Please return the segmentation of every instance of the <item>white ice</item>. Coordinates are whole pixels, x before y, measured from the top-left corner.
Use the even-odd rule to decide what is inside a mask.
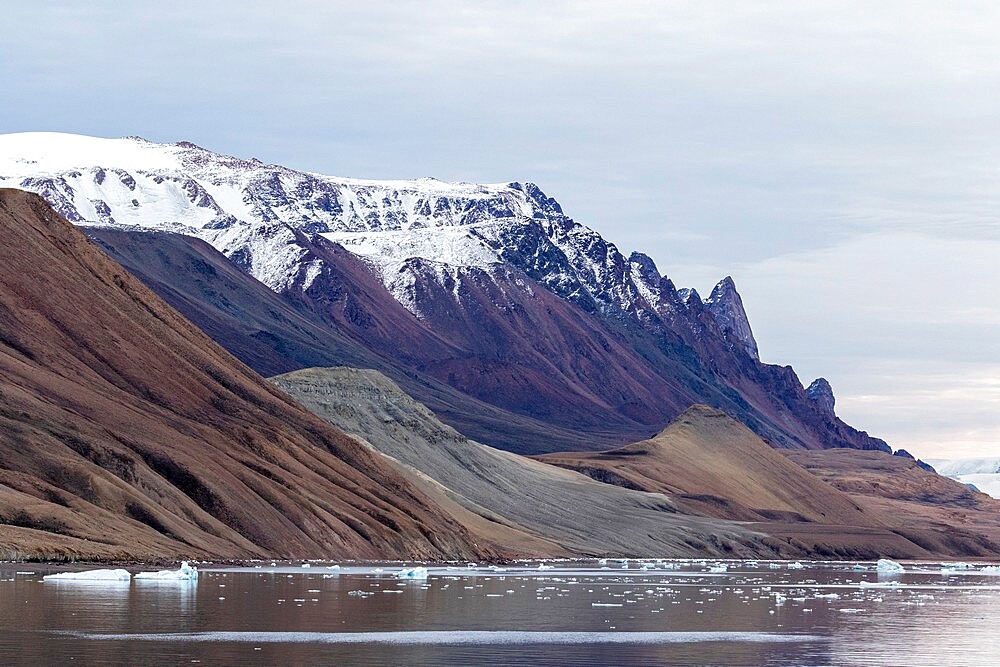
[[[196,568],[191,567],[187,561],[183,561],[180,568],[176,570],[164,570],[153,572],[139,572],[134,577],[138,580],[175,581],[194,581],[198,579],[198,572]]]
[[[880,573],[900,573],[904,572],[903,566],[896,562],[888,559],[878,559],[876,566],[876,571]]]
[[[132,578],[130,574],[127,570],[121,569],[99,569],[79,572],[66,572],[47,575],[43,577],[43,581],[128,581]]]
[[[427,579],[428,574],[427,567],[419,567],[405,568],[395,573],[395,576],[400,579]]]

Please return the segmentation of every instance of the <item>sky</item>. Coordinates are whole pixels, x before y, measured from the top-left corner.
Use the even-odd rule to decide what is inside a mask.
[[[443,180],[477,182],[533,181],[560,202],[567,213],[628,252],[645,251],[678,286],[694,286],[705,296],[720,278],[732,274],[743,297],[764,361],[792,365],[804,382],[823,375],[834,385],[838,412],[847,422],[925,458],[1000,455],[1000,44],[1000,5],[991,2],[605,1],[240,2],[1,2],[5,30],[0,45],[0,132],[61,131],[111,137],[137,135],[156,141],[188,140],[216,151],[333,175],[375,178],[437,177]]]

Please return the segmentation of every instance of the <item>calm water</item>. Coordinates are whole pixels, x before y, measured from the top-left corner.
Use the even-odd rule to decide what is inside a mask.
[[[197,583],[128,582],[106,583],[41,582],[55,567],[0,565],[0,664],[287,665],[301,664],[424,665],[591,665],[666,664],[695,665],[1000,665],[1000,574],[972,570],[943,572],[939,565],[908,565],[906,574],[890,578],[842,564],[807,563],[803,569],[790,569],[787,564],[728,562],[728,572],[709,571],[719,562],[665,562],[643,571],[634,560],[626,570],[615,560],[604,567],[595,563],[566,563],[541,571],[536,565],[503,569],[430,567],[429,579],[401,581],[392,576],[401,565],[343,567],[337,574],[322,564],[250,568],[214,568],[203,564]]]

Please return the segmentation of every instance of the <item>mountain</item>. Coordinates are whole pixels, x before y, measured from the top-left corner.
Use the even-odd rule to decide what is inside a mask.
[[[784,520],[874,526],[881,525],[879,517],[867,513],[843,494],[787,459],[744,426],[721,411],[697,404],[686,411],[666,428],[652,438],[620,448],[601,452],[561,452],[538,457],[542,461],[581,472],[597,479],[630,488],[667,494],[680,506],[692,513],[744,521]]]
[[[635,251],[627,257],[597,233],[566,216],[560,204],[530,183],[480,185],[423,180],[377,181],[329,177],[214,153],[189,143],[157,144],[136,138],[114,140],[56,134],[30,133],[0,136],[0,182],[39,193],[72,222],[179,232],[206,240],[239,268],[369,352],[521,418],[578,434],[581,448],[605,449],[610,436],[622,444],[653,433],[694,403],[706,403],[736,417],[774,446],[796,448],[845,447],[888,450],[887,444],[843,423],[823,401],[813,400],[791,368],[762,363],[740,296],[732,279],[724,279],[704,301],[694,290],[677,290],[648,257]],[[536,430],[531,440],[520,442],[501,426],[495,439],[485,423],[475,423],[471,429],[489,443],[537,453],[564,447]],[[587,441],[591,430],[612,435]]]
[[[645,556],[715,556],[872,558],[882,555],[911,558],[1000,552],[988,539],[957,534],[947,544],[940,538],[950,532],[923,528],[901,536],[892,517],[829,484],[771,448],[742,425],[719,412],[699,405],[689,410],[655,439],[603,454],[581,453],[584,463],[571,470],[561,467],[572,454],[554,454],[530,459],[473,442],[438,421],[427,408],[414,401],[386,377],[374,371],[345,368],[302,369],[271,380],[319,416],[365,442],[397,465],[402,473],[455,516],[481,542],[502,553],[532,554],[537,556],[582,555]]]
[[[432,412],[405,394],[395,383],[376,371],[345,368],[318,368],[301,370],[272,378],[273,382],[319,416],[365,442],[410,472],[411,479],[430,493],[435,489],[456,506],[455,513],[480,540],[488,541],[501,551],[542,556],[595,555],[636,556],[777,555],[781,546],[735,523],[681,514],[673,501],[665,496],[606,485],[579,474],[471,441],[436,419]]]
[[[878,451],[837,450],[774,450],[739,422],[707,406],[693,406],[654,438],[605,452],[560,452],[534,458],[581,473],[606,483],[666,495],[681,512],[748,522],[745,527],[768,534],[773,540],[806,549],[814,557],[874,557],[879,553],[908,558],[990,556],[1000,553],[1000,503],[924,468],[915,460]]]
[[[1000,498],[1000,458],[995,457],[984,457],[947,460],[943,459],[927,461],[941,475],[948,477],[964,484],[970,485],[994,498]]]
[[[489,554],[474,544],[466,531],[381,459],[342,432],[313,416],[224,350],[93,245],[35,194],[0,188],[0,398],[0,551],[5,557],[79,558],[240,557],[472,557]]]
[[[178,311],[243,362],[266,377],[306,367],[349,366],[379,369],[443,420],[473,438],[487,440],[504,449],[520,451],[526,443],[545,443],[550,448],[569,449],[579,446],[582,434],[501,409],[476,399],[424,373],[413,370],[390,355],[379,354],[341,333],[341,326],[290,295],[276,293],[237,267],[208,243],[196,237],[164,231],[142,231],[112,227],[81,227],[91,240]],[[628,433],[592,427],[586,431],[586,442],[614,444]],[[362,294],[381,289],[381,284],[375,280],[372,285],[358,287]]]

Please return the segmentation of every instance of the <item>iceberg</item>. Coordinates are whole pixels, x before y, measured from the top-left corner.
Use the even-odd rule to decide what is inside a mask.
[[[888,559],[878,559],[876,566],[876,571],[880,573],[904,573],[904,567],[898,563]]]
[[[405,568],[395,573],[396,578],[403,579],[427,579],[428,574],[427,567],[419,567]]]
[[[121,569],[99,569],[79,572],[66,572],[47,575],[43,576],[43,581],[64,581],[125,582],[130,581],[131,575],[127,570]]]
[[[135,579],[140,580],[171,581],[196,581],[198,578],[198,572],[196,568],[191,567],[187,561],[183,561],[180,568],[176,570],[164,570],[153,572],[140,572],[135,575]]]

